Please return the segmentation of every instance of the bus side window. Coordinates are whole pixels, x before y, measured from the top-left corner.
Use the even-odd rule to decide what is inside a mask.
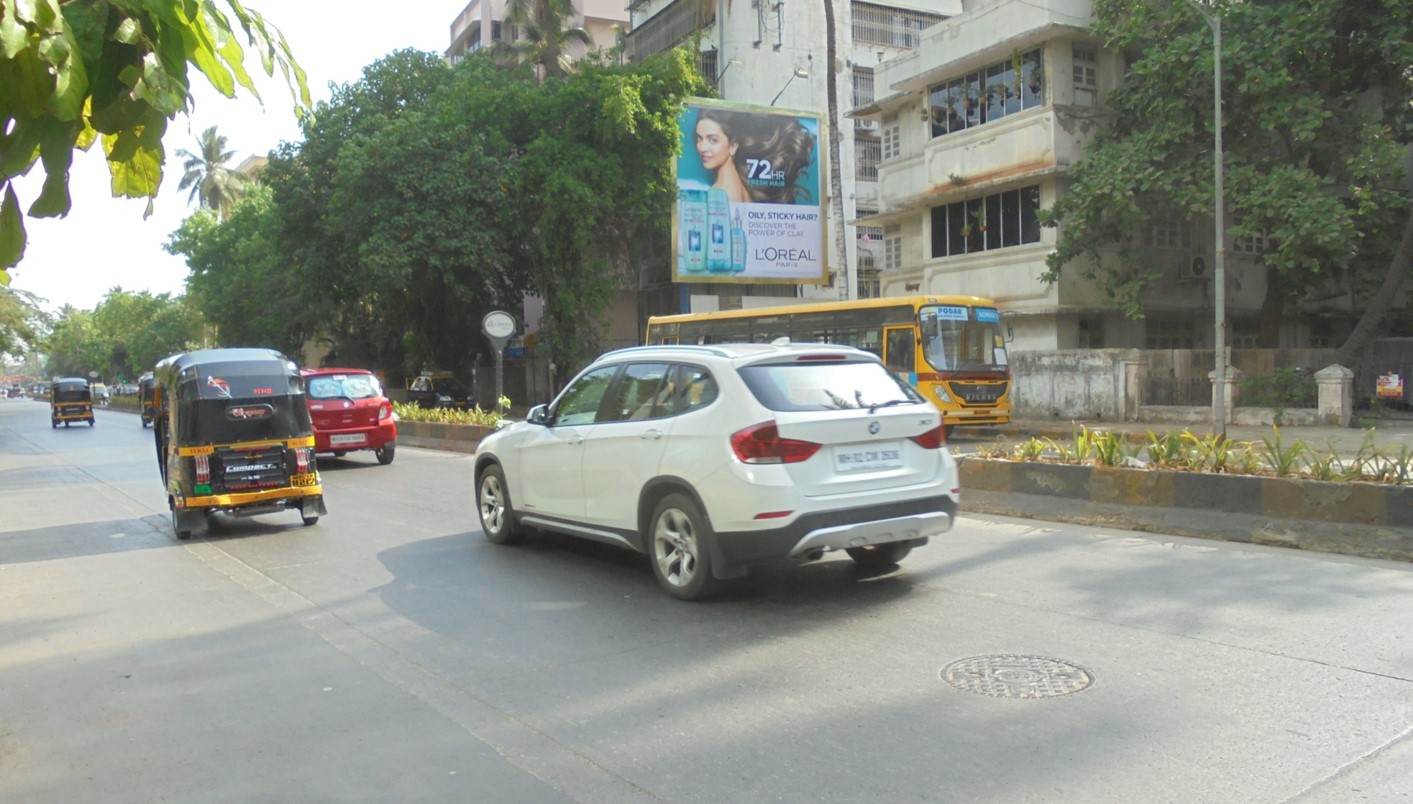
[[[898,327],[886,329],[886,337],[884,360],[888,368],[895,371],[903,371],[910,372],[914,371],[915,339],[915,330],[911,327]]]

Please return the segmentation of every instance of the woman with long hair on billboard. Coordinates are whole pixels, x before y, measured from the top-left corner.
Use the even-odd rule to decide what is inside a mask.
[[[741,114],[702,107],[699,111],[695,131],[696,149],[704,167],[713,173],[714,179],[713,187],[725,191],[730,202],[735,203],[751,201],[751,196],[743,178],[744,155],[740,155],[741,163],[737,162],[740,145],[739,140],[741,125],[747,119]]]
[[[811,163],[815,137],[794,117],[778,115],[727,111],[703,106],[698,112],[696,127],[696,147],[704,167],[714,172],[714,187],[725,190],[731,202],[758,202],[791,204],[816,202],[810,189],[798,183],[801,174]]]

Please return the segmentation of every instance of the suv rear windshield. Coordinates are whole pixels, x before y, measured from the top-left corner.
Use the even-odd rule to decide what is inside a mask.
[[[738,373],[761,404],[774,411],[802,411],[868,408],[925,401],[918,393],[877,363],[861,361],[794,361],[787,363],[758,364],[742,367]]]

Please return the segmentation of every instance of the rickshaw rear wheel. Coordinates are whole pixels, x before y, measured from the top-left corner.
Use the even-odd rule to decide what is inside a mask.
[[[179,540],[189,540],[192,536],[192,530],[188,529],[183,530],[180,524],[180,518],[179,513],[174,507],[172,510],[172,524],[176,535]]]

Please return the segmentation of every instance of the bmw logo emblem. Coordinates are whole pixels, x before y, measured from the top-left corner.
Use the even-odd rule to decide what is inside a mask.
[[[881,430],[880,425],[878,421],[874,421],[869,423],[868,428],[868,432],[875,435]]]

